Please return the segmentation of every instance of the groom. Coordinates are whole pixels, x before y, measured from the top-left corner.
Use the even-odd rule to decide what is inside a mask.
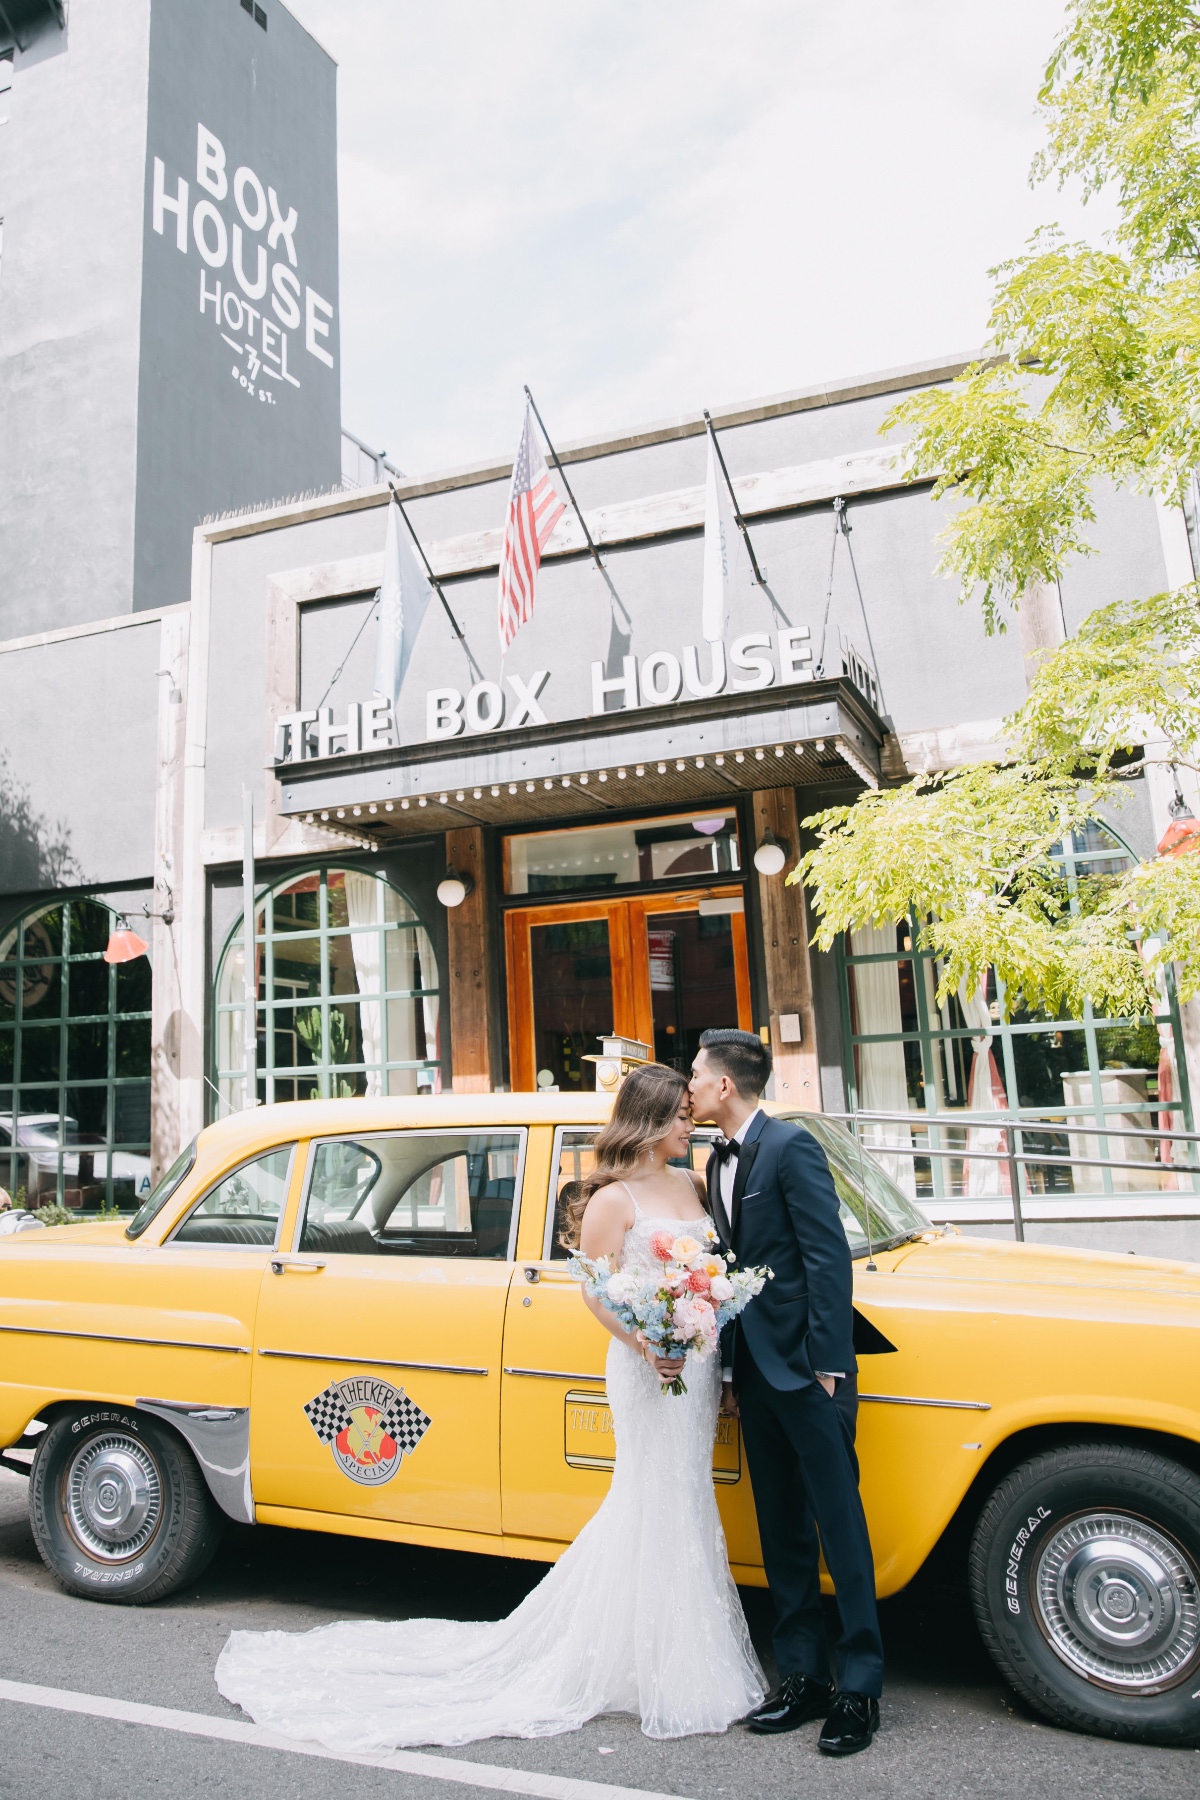
[[[735,1323],[725,1357],[725,1410],[740,1413],[769,1586],[777,1611],[774,1644],[781,1685],[747,1720],[752,1733],[788,1732],[809,1720],[825,1717],[818,1748],[830,1755],[847,1755],[868,1747],[878,1726],[883,1657],[876,1612],[872,1553],[858,1487],[858,1466],[854,1446],[857,1394],[852,1333],[852,1264],[828,1162],[813,1136],[795,1125],[766,1115],[757,1104],[771,1072],[771,1051],[750,1032],[723,1028],[702,1033],[690,1084],[694,1115],[720,1128],[706,1174],[716,1229],[743,1265],[769,1265],[775,1276]],[[818,1559],[821,1549],[834,1583],[842,1629],[835,1651],[837,1689],[828,1679],[828,1653],[820,1597]]]

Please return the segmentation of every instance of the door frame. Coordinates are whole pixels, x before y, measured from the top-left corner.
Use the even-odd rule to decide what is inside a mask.
[[[743,883],[697,890],[680,890],[574,902],[561,901],[507,909],[505,915],[510,1080],[513,1091],[536,1091],[536,1061],[533,1025],[533,987],[530,932],[533,926],[602,919],[608,922],[613,998],[612,1032],[654,1045],[654,1030],[646,918],[669,913],[698,912],[702,899],[746,899]],[[739,1027],[752,1030],[751,982],[745,908],[730,913]]]

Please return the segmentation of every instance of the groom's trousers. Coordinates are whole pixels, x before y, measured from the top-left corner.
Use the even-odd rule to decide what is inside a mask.
[[[776,1389],[762,1376],[744,1341],[738,1347],[736,1383],[744,1443],[754,1493],[766,1574],[777,1614],[773,1643],[780,1677],[797,1673],[828,1680],[829,1656],[819,1586],[819,1550],[823,1552],[834,1585],[842,1629],[834,1650],[838,1690],[877,1696],[882,1692],[883,1652],[876,1611],[873,1559],[858,1484],[858,1465],[854,1445],[856,1382],[838,1382],[838,1398],[831,1398],[817,1382],[795,1390]]]

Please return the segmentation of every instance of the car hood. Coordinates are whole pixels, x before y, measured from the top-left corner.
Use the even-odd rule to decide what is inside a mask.
[[[43,1250],[52,1245],[71,1246],[103,1244],[109,1245],[122,1244],[134,1248],[125,1235],[125,1228],[129,1220],[123,1216],[120,1220],[106,1221],[93,1221],[85,1224],[51,1227],[42,1231],[27,1231],[0,1238],[0,1254],[17,1253],[33,1245]]]
[[[1154,1297],[1200,1302],[1200,1264],[1152,1257],[937,1233],[927,1234],[898,1255],[893,1267],[898,1275],[990,1286],[1068,1289],[1143,1298]]]

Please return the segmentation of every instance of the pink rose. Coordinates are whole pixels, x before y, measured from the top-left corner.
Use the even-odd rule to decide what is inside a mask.
[[[649,1245],[651,1254],[660,1261],[667,1262],[671,1260],[675,1238],[669,1233],[660,1231],[652,1235]]]

